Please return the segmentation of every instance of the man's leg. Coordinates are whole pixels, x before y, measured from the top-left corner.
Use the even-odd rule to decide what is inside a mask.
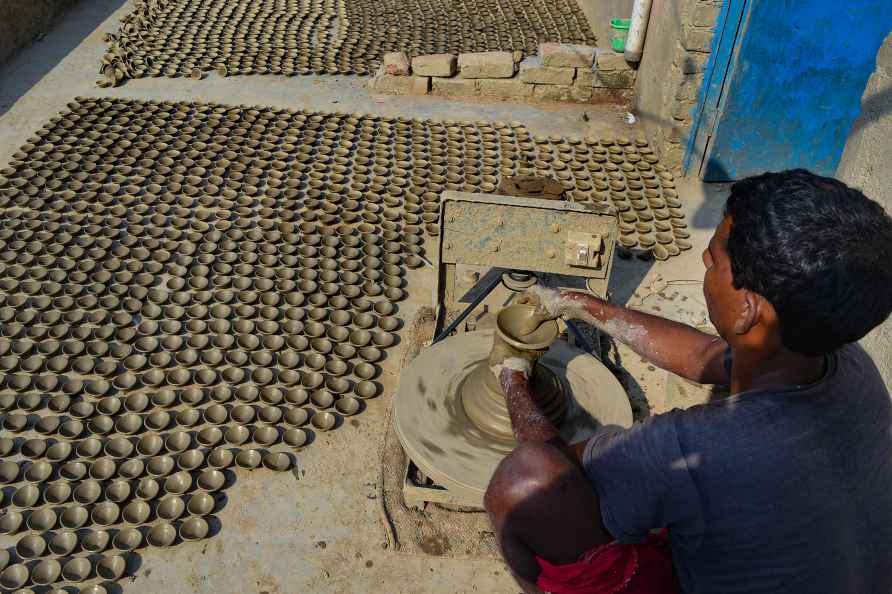
[[[540,569],[535,557],[540,557],[554,564],[575,563],[588,550],[613,540],[601,524],[598,500],[593,487],[578,466],[569,460],[562,451],[548,444],[521,444],[499,464],[488,487],[485,497],[485,507],[491,518],[506,563],[527,592],[538,592],[535,585]]]

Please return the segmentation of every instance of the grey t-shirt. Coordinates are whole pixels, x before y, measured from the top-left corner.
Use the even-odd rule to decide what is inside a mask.
[[[825,378],[810,386],[773,391],[750,391],[689,409],[656,416],[628,430],[602,434],[592,439],[585,451],[583,465],[598,494],[605,526],[619,542],[639,542],[653,529],[668,528],[676,575],[684,594],[765,594],[769,593],[884,594],[892,593],[892,402],[874,363],[858,345],[848,345],[829,356]]]

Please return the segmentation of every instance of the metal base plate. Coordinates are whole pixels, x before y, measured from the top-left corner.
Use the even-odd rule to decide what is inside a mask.
[[[449,338],[421,352],[408,368],[402,370],[400,386],[394,404],[394,423],[396,432],[408,456],[424,473],[465,505],[481,507],[486,487],[497,465],[511,449],[505,443],[492,440],[467,420],[459,395],[459,385],[480,361],[488,357],[492,344],[492,331],[478,331]],[[599,360],[559,340],[540,361],[552,370],[564,384],[570,397],[567,417],[561,428],[562,436],[570,443],[582,441],[606,426],[630,427],[632,423],[632,413],[628,398],[618,381]]]

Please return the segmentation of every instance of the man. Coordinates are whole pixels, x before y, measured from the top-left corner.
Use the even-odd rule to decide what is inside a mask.
[[[498,466],[484,499],[507,563],[527,592],[617,592],[876,594],[892,592],[892,417],[889,395],[871,359],[854,343],[887,318],[892,308],[892,221],[879,205],[838,181],[799,170],[750,177],[733,185],[723,219],[702,256],[706,267],[704,290],[709,316],[720,337],[709,336],[685,325],[610,304],[586,294],[539,289],[533,296],[542,315],[587,320],[662,368],[696,382],[729,386],[732,396],[688,409],[656,416],[628,430],[602,433],[581,444],[567,445],[530,399],[527,377],[532,362],[513,357],[494,367],[506,392],[519,447]],[[662,560],[660,529],[667,529],[672,564]]]

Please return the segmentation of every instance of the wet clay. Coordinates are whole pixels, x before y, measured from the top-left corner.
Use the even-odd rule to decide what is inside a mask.
[[[491,369],[491,357],[480,362],[461,384],[459,391],[464,411],[470,421],[484,433],[513,447],[515,442],[506,399],[499,381]],[[546,350],[560,335],[557,321],[540,322],[532,332],[528,332],[528,322],[535,313],[534,306],[517,304],[502,309],[497,316],[497,326],[493,341],[493,350],[500,350],[502,342],[518,350],[533,353]],[[563,385],[546,366],[535,364],[531,376],[532,391],[540,407],[554,425],[559,427],[567,411],[567,401]]]
[[[498,438],[470,420],[463,402],[462,386],[475,371],[481,375],[478,385],[486,383],[483,371],[489,373],[488,358],[493,346],[494,332],[482,330],[449,338],[423,351],[402,373],[399,391],[394,401],[394,427],[401,443],[409,456],[424,474],[472,504],[482,507],[483,493],[496,466],[513,447],[512,440]],[[552,374],[543,376],[563,387],[567,405],[564,419],[559,428],[564,439],[572,443],[585,439],[605,425],[631,427],[632,414],[627,395],[610,371],[597,360],[570,346],[564,341],[555,341],[538,364]],[[511,427],[506,415],[501,426]],[[502,429],[502,435],[508,434],[509,429]]]

